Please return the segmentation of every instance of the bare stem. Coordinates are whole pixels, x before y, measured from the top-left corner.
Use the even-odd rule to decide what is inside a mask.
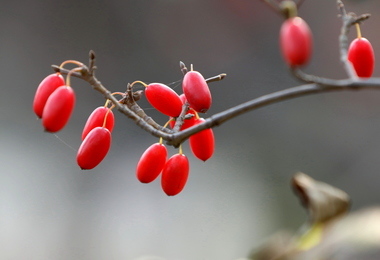
[[[290,88],[259,97],[226,110],[216,114],[206,119],[205,122],[189,128],[185,130],[174,134],[172,140],[167,143],[176,147],[192,135],[202,130],[220,125],[229,120],[247,112],[266,106],[283,101],[295,98],[313,94],[337,91],[348,91],[370,89],[376,89],[380,90],[380,78],[371,78],[366,80],[354,80],[350,79],[342,80],[330,80],[329,84],[327,85],[313,83]]]
[[[165,128],[155,122],[149,117],[145,113],[137,104],[132,102],[128,103],[130,107],[123,102],[122,103],[117,100],[108,89],[105,88],[101,83],[94,75],[90,73],[91,69],[90,70],[87,66],[83,66],[80,72],[75,72],[71,74],[71,75],[82,79],[86,81],[97,91],[101,93],[104,97],[112,102],[118,110],[136,122],[136,124],[153,135],[157,137],[161,137],[166,140],[170,138],[170,134],[174,132],[167,128]],[[57,72],[64,74],[68,74],[70,71],[61,68],[53,64],[53,69]]]
[[[338,91],[374,89],[380,89],[380,78],[372,78],[363,80],[358,78],[352,79],[339,80],[325,79],[311,76],[310,80],[319,83],[312,83],[291,88],[276,92],[256,98],[216,114],[208,118],[202,123],[179,132],[174,131],[164,127],[156,123],[149,117],[145,113],[135,102],[129,101],[128,105],[120,102],[113,96],[111,92],[102,85],[86,66],[83,66],[80,72],[75,72],[71,75],[80,78],[91,84],[93,88],[101,93],[105,98],[110,100],[114,104],[117,109],[128,117],[135,121],[137,125],[154,136],[163,138],[169,145],[177,147],[188,138],[192,135],[202,130],[220,125],[233,118],[250,111],[275,103],[290,99],[307,95],[327,92]],[[53,65],[54,70],[63,74],[69,73],[69,71]],[[188,110],[184,105],[183,114]]]
[[[270,0],[260,0],[269,6],[271,8],[277,13],[285,17],[286,18],[292,17],[294,15],[289,15],[289,11],[295,15],[296,15],[297,11],[297,9],[301,6],[304,1],[305,0],[284,0],[280,1]],[[291,5],[294,7],[290,8],[294,10],[289,10],[289,4],[293,4]]]
[[[273,9],[276,13],[283,14],[282,9],[280,7],[279,3],[277,1],[273,0],[260,0],[263,2]]]
[[[338,8],[341,14],[343,23],[339,40],[340,45],[341,59],[350,78],[341,80],[335,80],[316,76],[305,73],[298,68],[292,69],[293,75],[308,84],[298,86],[282,90],[256,98],[236,106],[216,114],[208,118],[202,123],[179,132],[179,130],[185,119],[186,112],[189,108],[188,104],[184,104],[181,115],[177,119],[174,129],[171,130],[156,123],[152,118],[145,114],[144,110],[135,102],[143,94],[140,92],[133,92],[132,88],[129,84],[124,98],[120,101],[115,98],[109,90],[104,87],[94,74],[96,68],[95,63],[95,55],[93,51],[90,51],[90,58],[89,67],[83,65],[79,71],[72,72],[71,75],[82,79],[86,81],[96,90],[103,94],[104,97],[112,102],[117,109],[128,117],[135,121],[136,124],[154,136],[159,137],[165,140],[167,144],[177,147],[192,135],[202,130],[218,126],[235,117],[253,110],[282,101],[313,94],[337,91],[348,91],[370,89],[376,89],[380,90],[380,78],[361,79],[357,77],[355,72],[351,64],[347,59],[348,33],[351,26],[369,18],[369,14],[357,16],[351,13],[347,14],[342,2],[337,0]],[[277,11],[283,13],[280,3],[273,0],[262,0]],[[220,80],[224,78],[226,74],[221,74],[206,80],[208,83]],[[69,70],[53,65],[54,70],[63,74],[69,74]],[[180,62],[181,71],[186,75],[187,69],[184,63]],[[302,4],[302,0],[294,2],[298,5]]]
[[[369,18],[371,14],[365,14],[358,16],[357,16],[353,13],[347,13],[344,6],[343,2],[341,0],[337,0],[337,6],[341,16],[343,24],[342,23],[341,32],[339,37],[340,53],[340,58],[347,73],[349,77],[353,79],[357,78],[357,75],[350,61],[348,61],[348,48],[349,44],[348,39],[348,34],[351,26],[352,26],[357,23],[359,23]]]

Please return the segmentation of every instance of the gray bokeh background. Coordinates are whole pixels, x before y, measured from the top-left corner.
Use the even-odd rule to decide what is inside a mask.
[[[146,185],[139,183],[134,172],[137,161],[145,149],[158,139],[139,129],[134,123],[117,112],[112,147],[106,159],[94,170],[82,172],[76,164],[75,158],[83,125],[94,108],[104,103],[103,97],[82,80],[72,79],[78,103],[67,127],[56,135],[45,133],[31,108],[34,93],[40,81],[53,70],[49,66],[71,58],[87,63],[89,49],[97,53],[98,77],[111,91],[124,91],[127,82],[138,80],[167,83],[180,93],[182,76],[178,64],[180,60],[200,71],[206,78],[221,73],[229,74],[225,80],[210,85],[213,96],[213,105],[207,116],[262,95],[300,84],[290,76],[278,50],[278,32],[283,19],[258,0],[204,0],[46,1],[2,1],[0,12],[0,53],[1,119],[0,150],[1,160],[0,187],[0,259],[137,259],[145,255],[153,255],[169,260],[217,259],[228,260],[246,256],[249,251],[271,234],[282,228],[297,229],[307,217],[289,187],[290,178],[296,171],[302,171],[319,180],[328,182],[348,192],[353,200],[353,210],[378,203],[380,176],[380,92],[372,91],[321,94],[288,101],[245,114],[214,129],[216,140],[216,153],[206,164],[194,158],[186,143],[183,150],[189,157],[191,165],[190,177],[184,191],[176,197],[168,197],[162,192],[159,181]],[[339,62],[338,38],[341,22],[337,17],[336,3],[332,0],[306,0],[299,13],[309,24],[314,33],[314,56],[306,71],[317,75],[339,79],[346,76]],[[380,6],[377,0],[345,1],[347,10],[359,14],[369,12],[374,16],[362,25],[362,34],[371,41],[376,52],[380,52],[379,16]],[[151,109],[144,98],[139,104],[159,122],[164,124],[167,119]],[[380,66],[375,66],[375,75],[380,76]],[[169,148],[170,155],[176,153],[176,149]],[[354,29],[349,37],[356,37]]]

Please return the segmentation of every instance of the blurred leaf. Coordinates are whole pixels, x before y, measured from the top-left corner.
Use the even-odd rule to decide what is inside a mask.
[[[292,180],[292,186],[304,206],[309,212],[310,218],[306,223],[307,229],[299,237],[297,233],[292,235],[286,231],[280,231],[273,236],[261,246],[250,254],[249,258],[255,260],[359,260],[376,260],[380,259],[380,207],[367,208],[345,216],[344,215],[348,210],[350,204],[348,195],[344,192],[332,186],[322,182],[317,181],[303,173],[297,173]]]
[[[321,182],[315,180],[309,176],[303,173],[298,173],[294,175],[292,182],[292,186],[296,194],[300,199],[304,207],[307,209],[312,222],[313,223],[320,222],[318,223],[323,223],[332,219],[336,217],[340,216],[348,211],[350,204],[350,199],[347,193],[328,184]]]

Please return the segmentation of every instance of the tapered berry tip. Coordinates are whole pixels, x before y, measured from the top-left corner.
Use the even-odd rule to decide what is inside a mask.
[[[45,128],[44,127],[44,132],[47,133],[49,133],[54,134],[55,133],[59,131],[51,131]]]
[[[147,181],[139,180],[140,183],[144,184],[148,184],[152,181]]]

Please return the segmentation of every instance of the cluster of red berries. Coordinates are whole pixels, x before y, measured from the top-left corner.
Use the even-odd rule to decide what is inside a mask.
[[[291,67],[295,67],[304,65],[310,60],[312,49],[312,34],[310,29],[306,22],[301,18],[295,15],[296,11],[293,3],[289,8],[290,17],[283,22],[280,31],[280,47],[284,58],[287,64]],[[352,41],[348,50],[348,59],[352,64],[355,71],[358,77],[367,78],[371,77],[374,69],[375,58],[373,49],[370,42],[365,38],[361,36],[359,24],[356,24],[358,37]]]
[[[204,119],[199,117],[198,113],[204,113],[210,108],[212,100],[210,91],[207,82],[199,72],[191,70],[184,75],[182,84],[183,94],[179,95],[172,89],[165,84],[157,83],[146,84],[140,81],[135,81],[131,86],[137,83],[145,85],[145,95],[150,104],[156,109],[169,117],[168,123],[172,128],[185,107],[186,113],[180,131],[204,122]],[[82,63],[70,60],[61,64],[61,68],[67,63],[73,63],[79,66],[69,72],[65,81],[60,73],[51,74],[44,79],[37,88],[33,104],[34,111],[38,117],[42,119],[42,123],[46,131],[54,133],[60,131],[67,123],[74,108],[75,100],[75,94],[70,85],[70,79],[71,73],[80,70]],[[187,158],[182,152],[182,147],[179,148],[179,152],[167,160],[168,151],[161,141],[149,147],[142,156],[138,163],[136,173],[138,180],[144,183],[153,182],[162,171],[162,188],[166,194],[172,196],[181,192],[187,182],[189,171],[189,162]],[[106,157],[111,145],[111,133],[114,127],[114,115],[112,111],[113,106],[109,107],[108,100],[105,105],[97,108],[90,115],[84,127],[82,134],[82,142],[77,153],[77,163],[81,169],[93,169]],[[189,137],[191,151],[198,159],[206,161],[214,154],[214,135],[212,129],[205,129]],[[115,94],[123,95],[123,93],[116,92]]]
[[[114,115],[111,109],[107,105],[107,101],[105,106],[97,107],[90,115],[83,129],[82,134],[82,142],[78,150],[77,155],[77,163],[81,169],[92,169],[96,167],[106,156],[110,148],[111,144],[111,133],[113,129],[114,125]]]
[[[183,125],[181,126],[180,131],[204,122],[204,119],[199,117],[198,113],[204,113],[210,108],[212,99],[211,94],[206,81],[199,72],[191,70],[185,74],[182,84],[183,94],[179,95],[173,90],[164,84],[158,83],[152,83],[148,85],[139,81],[133,83],[142,83],[146,88],[145,94],[147,99],[153,107],[165,115],[169,116],[168,124],[173,128],[175,124],[175,119],[180,115],[185,104],[187,104],[188,108]],[[187,181],[189,173],[189,163],[188,159],[182,152],[181,146],[179,152],[171,157],[167,160],[168,151],[161,141],[152,145],[144,152],[139,161],[136,168],[136,175],[139,181],[143,183],[149,183],[153,181],[162,173],[161,178],[161,185],[163,190],[167,195],[172,196],[176,195],[182,191]],[[214,135],[212,129],[205,129],[193,135],[189,138],[189,142],[192,153],[201,160],[206,161],[213,155],[214,149]]]
[[[172,89],[166,85],[161,83],[146,84],[140,81],[136,81],[131,84],[142,83],[145,87],[145,95],[150,104],[156,109],[170,118],[165,126],[169,125],[174,128],[178,117],[182,114],[183,118],[177,122],[184,120],[178,131],[181,131],[206,121],[199,117],[198,113],[206,113],[210,107],[212,102],[211,94],[207,82],[199,72],[185,69],[182,84],[183,94],[179,95]],[[70,85],[70,77],[72,73],[82,70],[83,64],[77,61],[69,60],[61,64],[61,69],[67,62],[78,66],[70,71],[67,75],[66,82],[60,73],[51,74],[44,79],[38,87],[34,98],[33,109],[37,116],[42,119],[42,124],[46,131],[54,133],[60,131],[67,123],[72,113],[75,103],[75,94]],[[161,180],[162,189],[167,195],[172,196],[181,192],[186,184],[189,173],[189,160],[182,152],[182,146],[179,147],[179,152],[168,159],[168,152],[161,138],[158,143],[153,144],[143,153],[137,165],[136,176],[141,183],[149,183],[153,181],[162,173]],[[77,153],[77,163],[81,169],[91,169],[97,166],[106,156],[111,146],[111,135],[114,125],[114,116],[112,110],[113,106],[109,107],[109,99],[104,106],[96,108],[89,117],[82,132],[82,142]],[[281,26],[280,33],[280,47],[286,63],[293,68],[304,65],[309,61],[312,51],[312,34],[310,28],[304,20],[296,15],[297,7],[293,1],[283,1],[284,10],[288,12],[288,17]],[[375,61],[373,49],[369,41],[361,36],[359,25],[356,23],[358,36],[350,45],[348,51],[348,59],[352,64],[358,77],[367,78],[372,76]],[[208,160],[214,153],[214,135],[212,129],[205,129],[189,137],[190,148],[195,157],[204,161]],[[126,95],[123,93],[117,92],[112,94]]]
[[[66,125],[69,120],[75,105],[75,94],[70,84],[70,73],[77,71],[80,67],[72,70],[67,76],[66,81],[60,73],[48,75],[39,85],[35,94],[33,105],[33,109],[36,115],[42,119],[42,124],[46,132],[54,133],[60,131]],[[77,154],[77,162],[81,169],[91,169],[97,166],[104,158],[108,152],[111,144],[111,134],[114,124],[114,116],[107,104],[103,107],[99,107],[93,111],[86,123],[82,133],[82,142]],[[67,63],[73,63],[79,66],[83,65],[79,62],[70,60],[62,63],[61,67]]]
[[[42,118],[42,123],[46,131],[55,133],[59,131],[65,126],[69,119],[73,110],[75,103],[75,94],[73,90],[68,83],[67,86],[63,77],[58,73],[47,76],[42,82],[41,82],[37,89],[34,100],[33,104],[33,108],[36,115],[40,118]]]

